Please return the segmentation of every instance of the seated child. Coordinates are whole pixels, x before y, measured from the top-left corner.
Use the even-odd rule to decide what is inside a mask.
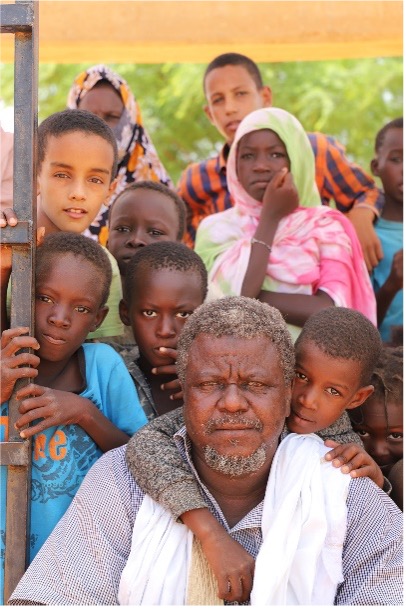
[[[44,227],[46,235],[61,231],[81,233],[88,228],[99,212],[104,202],[114,190],[117,167],[117,143],[111,128],[101,119],[90,112],[79,110],[65,110],[53,114],[45,119],[38,128],[37,187],[37,227]],[[114,257],[108,253],[113,273],[108,305],[109,311],[102,325],[89,335],[89,339],[122,335],[123,329],[118,312],[118,305],[122,295],[119,271]],[[2,304],[1,319],[1,330],[7,329],[6,297],[2,291],[7,287],[11,270],[6,278],[2,271],[1,283],[2,289],[1,298]],[[9,209],[0,219],[2,227],[6,224],[15,225],[17,220],[14,212]]]
[[[291,411],[284,434],[291,432],[303,434],[316,433],[326,441],[326,445],[332,448],[326,455],[326,459],[352,477],[369,476],[381,487],[384,483],[384,478],[378,467],[362,448],[362,444],[352,430],[346,409],[353,410],[372,394],[374,388],[369,382],[372,370],[381,350],[381,339],[378,331],[370,321],[359,312],[347,308],[331,307],[318,312],[308,319],[295,345],[297,360],[296,378],[292,394]],[[177,410],[154,421],[133,436],[127,447],[127,462],[138,483],[151,497],[170,511],[176,520],[180,518],[200,540],[203,550],[217,579],[220,598],[241,602],[249,598],[254,570],[254,559],[232,539],[208,511],[207,506],[194,484],[194,480],[186,464],[182,462],[174,446],[173,436],[183,425],[182,410]],[[231,592],[228,587],[228,581],[232,582]],[[337,442],[346,444],[337,447]]]
[[[385,125],[377,134],[375,144],[375,156],[371,163],[371,169],[373,174],[381,179],[383,190],[384,203],[382,212],[375,224],[375,230],[381,242],[384,257],[373,270],[371,276],[376,297],[378,325],[384,342],[390,342],[392,328],[403,325],[403,118],[398,118]]]
[[[122,285],[124,281],[126,268],[130,259],[140,248],[152,243],[164,241],[181,241],[185,230],[186,222],[186,211],[184,203],[175,192],[163,184],[151,181],[141,181],[132,184],[118,195],[109,209],[108,223],[109,227],[109,235],[107,247],[116,260],[120,271]],[[129,348],[135,344],[134,336],[130,327],[124,325],[124,334],[120,337],[116,337],[112,346],[118,350],[123,346]]]
[[[106,305],[111,279],[111,267],[105,250],[94,241],[79,234],[60,232],[47,236],[37,251],[36,265],[35,337],[26,335],[29,328],[19,327],[3,331],[1,341],[1,440],[7,440],[8,402],[17,380],[32,377],[35,381],[19,389],[16,394],[21,415],[15,425],[22,438],[32,438],[31,508],[29,557],[31,561],[69,505],[86,473],[102,453],[126,443],[131,435],[146,422],[134,385],[122,360],[110,346],[97,343],[83,343],[89,332],[99,327],[107,313]],[[6,483],[8,468],[1,466],[1,546],[4,563]],[[0,571],[0,588],[3,593],[3,565]],[[23,348],[31,348],[35,353],[18,353]]]
[[[377,363],[373,371],[370,382],[375,388],[375,392],[366,402],[349,413],[353,428],[362,440],[367,451],[380,467],[383,473],[387,475],[391,469],[403,456],[403,346],[393,347],[384,346],[381,359]]]
[[[199,256],[185,245],[174,242],[158,242],[139,249],[127,264],[124,285],[124,296],[120,304],[120,315],[124,324],[131,326],[136,343],[136,347],[119,350],[135,383],[146,416],[150,420],[181,405],[180,383],[177,378],[175,364],[177,353],[176,347],[179,335],[189,315],[204,301],[207,291],[207,272]]]
[[[209,296],[214,298],[229,295],[240,295],[256,298],[280,309],[295,340],[308,316],[321,309],[333,305],[359,310],[375,323],[376,319],[376,302],[359,242],[352,224],[342,213],[322,205],[315,181],[315,168],[314,155],[307,135],[298,120],[286,111],[276,108],[262,108],[246,116],[238,126],[227,162],[227,183],[235,205],[230,209],[207,217],[198,225],[195,250],[202,258],[209,273]]]

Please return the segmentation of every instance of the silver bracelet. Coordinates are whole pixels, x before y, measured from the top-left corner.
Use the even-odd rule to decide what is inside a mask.
[[[259,240],[255,238],[251,238],[251,244],[253,244],[257,243],[262,245],[266,247],[271,254],[272,251],[272,247],[263,241]]]

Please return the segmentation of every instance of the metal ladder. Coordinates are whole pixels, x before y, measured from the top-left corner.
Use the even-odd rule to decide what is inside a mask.
[[[15,34],[14,114],[14,152],[13,207],[19,222],[15,227],[6,227],[1,230],[0,243],[12,245],[12,290],[11,327],[26,326],[30,328],[30,334],[34,334],[34,274],[36,231],[36,154],[38,79],[38,2],[18,0],[13,4],[0,4],[0,32]],[[24,380],[17,383],[9,403],[8,428],[8,441],[0,442],[0,465],[7,465],[7,498],[4,600],[5,605],[27,567],[29,538],[29,511],[31,476],[31,440],[22,440],[13,426],[19,415],[15,392],[30,381]]]

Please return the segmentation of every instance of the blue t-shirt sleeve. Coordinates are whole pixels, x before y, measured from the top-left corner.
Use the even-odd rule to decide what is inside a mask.
[[[84,344],[85,349],[88,384],[93,396],[87,397],[97,403],[103,414],[118,428],[130,436],[148,421],[141,406],[135,386],[122,358],[114,349],[105,344]],[[92,360],[91,371],[87,368]],[[98,394],[98,400],[94,400]]]

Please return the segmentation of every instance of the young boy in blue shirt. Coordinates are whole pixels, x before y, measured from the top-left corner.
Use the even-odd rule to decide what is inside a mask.
[[[19,410],[21,415],[15,424],[22,438],[33,438],[32,452],[30,542],[29,557],[30,563],[68,507],[86,473],[102,453],[126,443],[131,435],[146,422],[133,382],[122,360],[111,347],[100,343],[83,343],[90,332],[98,328],[107,314],[107,301],[111,278],[111,268],[105,249],[89,238],[69,232],[58,232],[45,238],[44,242],[37,250],[36,265],[35,312],[35,337],[26,335],[29,328],[21,327],[5,330],[1,337],[1,441],[7,440],[8,402],[17,380],[30,377],[35,381],[18,390],[16,397],[20,403]],[[7,469],[4,465],[1,469],[1,512],[0,535],[1,546],[5,545],[5,513]],[[0,597],[3,592],[4,553],[2,548],[2,565],[0,569]],[[21,348],[32,348],[33,353],[19,353]]]
[[[78,110],[65,110],[51,115],[42,122],[38,129],[37,164],[37,227],[44,227],[46,235],[61,231],[81,233],[89,226],[97,215],[103,203],[114,191],[117,166],[117,145],[115,137],[111,129],[103,120],[89,112]],[[122,335],[123,327],[118,314],[118,306],[121,296],[121,285],[118,267],[114,257],[108,254],[113,273],[109,302],[109,311],[102,325],[95,331],[89,335],[89,339]],[[3,294],[10,278],[2,268],[1,285],[1,330],[7,329],[6,299]],[[15,214],[10,208],[0,212],[0,227],[4,227],[7,223],[13,226],[17,221]]]
[[[371,172],[381,180],[383,189],[384,206],[380,217],[375,224],[375,230],[382,244],[384,257],[374,269],[371,276],[377,301],[377,315],[379,329],[384,342],[391,341],[393,328],[403,326],[403,118],[397,118],[384,126],[377,134],[375,144],[375,156],[371,163]]]

